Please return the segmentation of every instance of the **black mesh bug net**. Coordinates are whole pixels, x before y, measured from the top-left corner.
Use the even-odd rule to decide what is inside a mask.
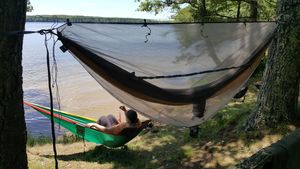
[[[159,24],[151,23],[146,25],[140,24],[112,24],[74,23],[70,26],[64,25],[58,28],[58,35],[63,44],[92,76],[112,95],[123,103],[150,118],[172,125],[189,127],[197,125],[211,117],[231,99],[245,84],[259,63],[262,55],[271,41],[276,24],[272,22],[254,22],[252,23],[204,23],[182,24]]]

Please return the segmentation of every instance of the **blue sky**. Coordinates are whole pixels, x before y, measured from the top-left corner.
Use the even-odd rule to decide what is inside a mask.
[[[32,4],[34,9],[29,15],[40,15],[44,14],[49,15],[55,14],[76,15],[92,16],[109,17],[125,17],[134,18],[155,19],[163,19],[161,20],[169,19],[171,13],[168,11],[158,15],[154,15],[154,13],[141,12],[137,11],[137,9],[139,4],[133,0],[30,0],[31,4]]]

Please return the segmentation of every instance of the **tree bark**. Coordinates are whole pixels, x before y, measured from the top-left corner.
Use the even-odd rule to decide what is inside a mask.
[[[267,147],[260,150],[254,154],[250,157],[246,159],[241,163],[237,165],[235,169],[299,169],[300,161],[299,163],[300,153],[300,146],[299,148],[300,140],[300,129],[298,129],[293,132],[287,136]]]
[[[297,118],[297,105],[299,92],[300,64],[300,52],[299,48],[300,44],[300,1],[282,0],[278,4],[277,12],[278,18],[278,26],[270,49],[269,50],[269,56],[266,69],[264,73],[264,78],[262,88],[259,93],[256,107],[254,111],[249,117],[245,126],[245,130],[258,129],[264,127],[274,127],[283,122],[294,122]]]
[[[14,169],[27,168],[26,139],[27,135],[24,115],[22,83],[22,68],[21,64],[22,54],[22,47],[23,35],[4,35],[5,32],[24,30],[26,8],[27,0],[1,0],[0,3],[0,55],[0,107],[0,169]]]
[[[250,20],[253,21],[257,21],[258,17],[258,4],[257,0],[251,0],[250,3]]]
[[[199,12],[200,16],[199,17],[201,22],[205,22],[206,20],[207,11],[206,8],[206,0],[201,0],[200,10],[199,8],[200,14]]]
[[[236,19],[238,23],[240,19],[240,10],[241,4],[241,0],[237,0],[238,6],[237,5],[237,10]]]

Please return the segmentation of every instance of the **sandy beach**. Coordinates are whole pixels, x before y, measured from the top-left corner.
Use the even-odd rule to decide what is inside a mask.
[[[97,119],[101,116],[104,115],[112,114],[118,117],[119,113],[123,112],[118,108],[123,104],[118,101],[114,98],[106,91],[96,82],[90,81],[86,81],[84,86],[88,86],[87,88],[83,87],[79,87],[78,84],[74,85],[74,83],[69,83],[62,86],[60,90],[61,102],[61,109],[65,111]]]

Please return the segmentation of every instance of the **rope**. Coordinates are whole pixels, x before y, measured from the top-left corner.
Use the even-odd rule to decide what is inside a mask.
[[[52,88],[55,88],[56,94],[56,100],[59,111],[61,109],[60,98],[60,96],[58,84],[58,68],[56,59],[55,50],[55,46],[58,40],[59,39],[55,39],[53,35],[52,38],[53,42],[52,51],[52,55],[53,61],[51,75],[52,73]],[[59,131],[61,126],[60,124],[61,120],[62,119],[59,119]]]
[[[144,24],[140,27],[146,27],[149,31],[145,36],[146,41],[145,39],[144,43],[146,43],[148,42],[148,36],[150,36],[152,31],[151,30],[148,26],[146,19],[144,19]]]
[[[15,35],[22,35],[27,34],[40,33],[37,31],[11,31],[9,32],[0,32],[0,35],[12,36]]]
[[[43,29],[35,31],[26,31],[22,30],[18,31],[0,32],[0,35],[9,36],[17,36],[21,35],[30,34],[38,33],[42,35],[44,35],[50,33],[52,35],[58,35],[53,31],[57,29],[58,28],[52,28],[50,29]]]
[[[185,77],[197,75],[201,74],[217,72],[227,70],[234,69],[238,69],[243,67],[247,67],[250,65],[248,64],[243,64],[245,65],[237,66],[229,67],[217,69],[212,70],[208,70],[197,72],[190,73],[184,74],[167,75],[157,76],[137,76],[137,78],[142,79],[157,79],[170,78]],[[133,73],[132,73],[133,75],[135,74]]]
[[[53,64],[52,71],[55,71],[54,78],[52,79],[56,79],[52,82],[57,85],[57,96],[59,96],[57,81],[57,66],[55,56],[55,45],[57,41],[57,39],[55,42],[53,35],[58,35],[53,31],[57,29],[58,28],[52,28],[54,27],[53,25],[51,29],[43,29],[36,31],[26,31],[22,30],[20,31],[0,32],[0,35],[9,36],[18,36],[26,34],[30,34],[39,33],[40,35],[44,35],[45,39],[44,38],[44,43],[46,50],[47,66],[48,80],[48,84],[50,100],[51,118],[51,124],[52,142],[54,154],[55,164],[55,169],[58,169],[58,164],[56,146],[56,142],[55,131],[54,120],[53,113],[54,115],[53,108],[53,98],[51,84],[51,80],[50,61],[48,45],[48,41],[52,38],[53,38],[53,50],[52,48],[53,54]],[[47,35],[50,33],[50,37],[49,39]]]
[[[53,113],[54,115],[53,108],[53,100],[51,84],[51,76],[50,65],[50,61],[48,45],[48,40],[49,40],[47,36],[48,32],[46,31],[41,31],[40,34],[44,34],[45,38],[44,44],[46,49],[47,65],[48,80],[48,84],[50,99],[51,118],[51,123],[52,141],[53,148],[55,163],[55,169],[58,169],[58,162],[57,158],[56,143],[55,131],[54,124],[54,120]],[[52,33],[52,30],[51,31]],[[52,37],[52,34],[51,35]]]

